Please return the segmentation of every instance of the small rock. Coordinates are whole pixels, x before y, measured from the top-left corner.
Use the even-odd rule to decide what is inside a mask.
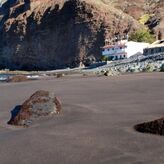
[[[54,94],[47,91],[40,90],[40,91],[35,92],[33,95],[20,106],[17,106],[12,112],[12,116],[8,124],[13,125],[23,126],[27,126],[35,119],[39,117],[52,115],[53,114],[59,114],[61,111],[61,103],[58,98],[54,96]]]
[[[119,72],[113,71],[106,71],[104,74],[104,76],[114,76],[119,75]]]
[[[58,78],[64,77],[64,74],[63,73],[59,73],[55,76]]]

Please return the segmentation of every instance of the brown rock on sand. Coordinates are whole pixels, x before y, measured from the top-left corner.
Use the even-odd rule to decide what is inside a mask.
[[[145,123],[140,124],[135,126],[135,129],[140,132],[144,133],[148,133],[160,135],[164,135],[164,118],[163,118],[153,121]]]
[[[22,75],[16,75],[12,77],[11,77],[6,81],[11,82],[21,82],[28,81],[28,78],[26,76]]]
[[[8,124],[12,125],[27,126],[35,119],[42,116],[46,116],[54,114],[59,114],[61,110],[61,103],[58,98],[54,96],[54,94],[47,91],[40,90],[40,91],[35,92],[33,95],[20,106],[17,106],[12,112],[12,116]]]

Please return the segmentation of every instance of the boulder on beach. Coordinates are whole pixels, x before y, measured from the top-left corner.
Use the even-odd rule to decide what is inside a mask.
[[[59,114],[61,110],[61,104],[60,100],[56,97],[55,97],[54,93],[47,91],[40,90],[40,91],[35,92],[33,95],[20,106],[15,107],[15,109],[10,113],[12,114],[11,118],[8,123],[8,124],[12,125],[23,126],[27,126],[35,119],[40,117],[47,116],[55,114]]]
[[[28,80],[27,76],[23,75],[16,75],[11,77],[6,81],[9,82],[21,82],[28,81]]]
[[[164,118],[159,119],[154,121],[149,122],[136,125],[135,128],[138,132],[147,133],[149,133],[159,135],[164,135]]]

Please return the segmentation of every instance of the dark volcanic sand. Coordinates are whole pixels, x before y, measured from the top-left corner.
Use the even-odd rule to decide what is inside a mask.
[[[48,80],[44,80],[10,84],[0,83],[0,164],[129,164],[164,164],[164,137],[148,134],[139,133],[134,130],[134,125],[144,122],[155,120],[164,116],[164,73],[149,73],[147,74],[141,74],[127,75],[116,77],[85,77],[73,78],[65,77],[60,79]],[[32,94],[39,89],[54,91],[63,102],[63,112],[61,115],[50,117],[35,121],[30,128],[19,128],[7,125],[6,124],[10,117],[10,110],[16,106],[21,104]]]

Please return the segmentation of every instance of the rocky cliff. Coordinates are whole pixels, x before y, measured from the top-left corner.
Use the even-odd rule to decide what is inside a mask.
[[[130,13],[130,9],[125,12],[118,4],[122,2],[103,0],[67,0],[69,1],[61,0],[14,0],[10,1],[5,1],[0,9],[0,69],[4,68],[30,70],[43,70],[78,66],[80,62],[84,63],[89,58],[100,58],[101,52],[101,46],[103,46],[106,38],[112,38],[115,34],[119,33],[121,34],[130,32],[136,30],[142,26],[136,19],[137,16]],[[140,0],[142,4],[143,0]],[[145,12],[143,8],[143,13]]]
[[[152,30],[158,35],[159,31],[162,35],[163,38],[164,36],[164,1],[162,0],[132,0],[134,1],[128,0],[113,0],[112,3],[112,5],[121,10],[129,15],[130,15],[137,20],[141,19],[139,18],[146,14],[150,16],[148,20],[145,23],[145,25],[149,27]],[[108,3],[112,1],[108,0]]]

